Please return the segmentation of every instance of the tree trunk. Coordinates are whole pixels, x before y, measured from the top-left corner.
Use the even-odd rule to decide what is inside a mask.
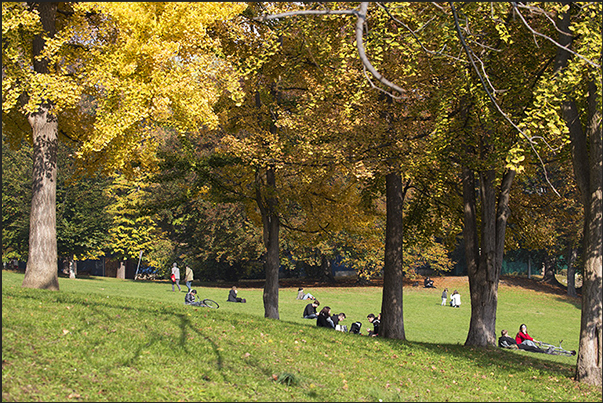
[[[389,173],[386,177],[386,228],[384,274],[381,314],[382,313],[379,335],[385,338],[405,340],[405,336],[403,316],[403,209],[404,194],[401,177],[399,173]]]
[[[51,105],[46,103],[40,106],[38,111],[27,116],[29,122],[32,128],[33,148],[33,174],[32,197],[30,220],[29,251],[25,275],[22,287],[55,290],[59,290],[58,275],[58,261],[56,231],[56,191],[58,136],[58,122],[56,117],[50,113]],[[31,6],[37,8],[45,34],[52,38],[56,32],[55,26],[57,3],[37,3]],[[34,69],[37,73],[49,74],[48,60],[44,59],[39,61],[34,58],[41,54],[44,48],[45,41],[40,34],[33,39]]]
[[[596,84],[592,81],[589,86],[589,124],[587,128],[588,135],[582,128],[576,103],[572,100],[564,103],[564,117],[570,130],[574,171],[581,194],[584,208],[585,224],[584,244],[585,262],[583,272],[581,327],[576,376],[579,381],[601,386],[603,351],[602,318],[602,257],[601,246],[603,242],[602,229],[602,187],[601,160],[603,156],[601,144],[601,115],[596,106]]]
[[[576,377],[578,381],[599,386],[602,385],[603,339],[602,330],[602,267],[603,261],[601,248],[603,243],[603,181],[602,166],[603,162],[601,120],[601,106],[597,101],[597,84],[602,84],[591,80],[588,84],[587,115],[582,121],[576,101],[569,94],[562,106],[563,117],[569,130],[572,152],[572,158],[575,178],[579,188],[584,209],[585,231],[583,238],[584,263],[583,276],[580,340],[577,358]],[[569,14],[565,13],[559,21],[560,43],[567,46],[571,44],[572,37],[561,32],[571,32]],[[557,52],[555,66],[558,71],[565,69],[571,54],[560,47]],[[586,127],[581,127],[584,120]]]
[[[117,278],[121,279],[125,279],[126,267],[126,262],[124,261],[120,261],[120,264],[117,270],[116,277]]]
[[[465,223],[464,228],[465,248],[470,289],[471,309],[471,316],[469,330],[465,345],[481,346],[496,345],[497,336],[495,327],[498,295],[498,288],[504,251],[504,239],[509,212],[508,205],[511,185],[516,171],[508,170],[503,177],[498,198],[496,197],[495,174],[492,170],[480,173],[481,232],[481,242],[478,241],[475,192],[474,175],[470,168],[463,167],[463,188]]]
[[[279,257],[279,235],[280,225],[277,210],[277,200],[275,196],[275,187],[276,185],[274,167],[269,167],[266,171],[266,198],[262,197],[262,182],[259,171],[256,174],[256,199],[262,217],[263,225],[263,238],[266,251],[264,264],[266,280],[263,293],[263,299],[266,318],[279,319],[278,301],[279,295],[279,281],[278,277],[280,264]]]
[[[333,283],[336,281],[332,272],[332,266],[330,262],[324,254],[322,254],[321,257],[321,267],[320,265],[321,280],[326,282]]]
[[[557,280],[556,275],[557,263],[557,258],[551,256],[547,253],[544,260],[544,272],[543,277],[541,281],[542,282],[560,287],[565,287]]]

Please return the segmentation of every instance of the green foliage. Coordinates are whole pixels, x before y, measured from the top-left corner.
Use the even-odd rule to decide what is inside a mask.
[[[28,252],[29,234],[29,220],[31,200],[31,188],[32,152],[31,148],[25,144],[19,149],[15,149],[5,142],[6,138],[3,131],[2,138],[2,261],[5,262],[11,259],[26,260]]]
[[[158,251],[166,247],[166,237],[156,223],[153,217],[144,213],[140,207],[145,194],[153,191],[150,184],[142,176],[136,180],[129,180],[120,175],[116,175],[111,185],[106,188],[103,194],[111,200],[107,210],[112,220],[109,230],[110,242],[109,247],[111,253],[115,254],[121,259],[138,258],[140,251],[150,252],[146,259],[151,266],[167,270],[171,256]]]
[[[111,216],[107,209],[109,202],[104,193],[110,183],[110,179],[101,175],[86,176],[77,171],[73,162],[72,150],[63,145],[59,145],[58,164],[63,168],[59,170],[57,180],[57,247],[59,256],[80,260],[89,259],[96,259],[104,254],[108,247]]]
[[[184,293],[172,293],[168,282],[126,281],[108,278],[60,279],[61,293],[21,288],[22,274],[2,271],[2,306],[3,396],[6,401],[55,401],[59,400],[102,401],[379,401],[601,401],[601,388],[575,383],[573,377],[576,358],[490,348],[472,348],[462,346],[470,313],[463,305],[459,310],[440,306],[440,290],[409,288],[404,289],[405,321],[407,325],[407,342],[346,334],[316,327],[315,322],[300,317],[306,301],[296,300],[297,287],[282,287],[279,292],[282,321],[263,318],[262,289],[239,287],[239,294],[247,299],[247,304],[224,303],[216,310],[183,306]],[[554,343],[563,338],[565,348],[576,348],[579,336],[580,309],[578,300],[500,284],[499,326],[514,334],[520,322],[527,322],[531,336]],[[360,320],[367,328],[366,315],[379,309],[381,296],[379,287],[324,288],[308,288],[321,302],[347,314],[346,322]],[[229,288],[196,286],[201,297],[224,302]],[[467,305],[468,287],[467,283],[457,286]],[[299,383],[279,383],[287,374]]]

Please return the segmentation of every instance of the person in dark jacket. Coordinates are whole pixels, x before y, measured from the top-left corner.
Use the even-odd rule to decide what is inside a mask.
[[[373,328],[374,327],[372,331],[370,329],[368,332],[368,336],[372,336],[373,337],[378,336],[379,332],[380,320],[380,318],[375,317],[375,315],[371,313],[372,314],[367,315],[367,318],[369,322],[373,324]]]
[[[227,301],[230,302],[240,302],[244,303],[247,301],[243,298],[241,298],[237,296],[238,291],[236,286],[232,286],[231,291],[230,289]]]
[[[317,317],[317,326],[320,327],[324,327],[333,329],[336,327],[335,326],[331,317],[331,308],[327,306],[325,306],[320,312]]]
[[[340,331],[347,332],[347,326],[341,324],[342,321],[346,318],[346,314],[342,312],[342,313],[337,314],[332,316],[331,318],[335,326],[335,329]]]
[[[505,348],[518,349],[517,341],[513,338],[508,336],[508,331],[504,329],[501,332],[501,337],[499,337],[498,342],[498,346],[501,348]]]
[[[200,306],[202,305],[201,301],[196,301],[197,291],[194,289],[190,289],[185,296],[185,304],[187,305]]]
[[[303,318],[306,319],[316,319],[317,317],[317,313],[316,309],[320,304],[318,300],[313,300],[311,303],[307,304],[304,310],[303,314]]]

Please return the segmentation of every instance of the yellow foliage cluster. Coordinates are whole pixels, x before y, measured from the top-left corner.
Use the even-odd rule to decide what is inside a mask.
[[[83,2],[68,5],[70,18],[62,19],[57,14],[57,31],[54,37],[45,37],[45,47],[39,58],[48,60],[51,68],[47,73],[34,71],[31,64],[31,39],[42,31],[38,12],[24,3],[3,3],[3,113],[29,114],[37,111],[42,103],[49,103],[52,113],[59,117],[60,129],[80,143],[79,156],[96,155],[96,159],[113,168],[126,168],[129,161],[149,153],[144,149],[155,144],[153,127],[169,127],[181,133],[195,131],[201,126],[216,127],[218,120],[212,108],[222,94],[238,97],[238,75],[222,51],[220,41],[209,33],[212,26],[226,23],[248,6],[244,3],[177,2]],[[73,121],[63,123],[66,118]]]

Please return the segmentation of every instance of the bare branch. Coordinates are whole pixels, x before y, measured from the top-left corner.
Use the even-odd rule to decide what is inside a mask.
[[[363,24],[365,23],[368,9],[368,2],[361,2],[360,8],[356,25],[356,38],[358,53],[364,65],[373,75],[378,80],[383,84],[399,92],[400,94],[404,94],[406,91],[400,87],[392,83],[380,74],[371,64],[366,55],[363,43]],[[395,98],[400,100],[401,96]]]
[[[401,94],[405,94],[405,90],[391,82],[381,75],[368,60],[363,43],[363,38],[364,30],[363,26],[366,21],[368,6],[369,2],[362,2],[360,6],[360,10],[301,10],[269,15],[264,15],[254,18],[259,21],[270,20],[299,15],[353,15],[357,16],[356,31],[356,38],[358,54],[365,68],[370,71],[376,79],[384,85],[389,87]],[[403,96],[396,96],[388,94],[394,98],[399,99]]]
[[[412,30],[408,25],[396,18],[390,13],[388,8],[382,3],[377,3],[388,15],[391,19],[399,24],[405,28],[414,38],[422,49],[427,53],[436,56],[444,56],[458,62],[462,63],[466,63],[466,61],[460,58],[447,54],[443,53],[446,48],[445,44],[440,51],[433,51],[426,48],[416,34],[416,32],[422,30],[435,19],[435,16],[433,17],[419,28],[417,31]],[[439,6],[436,6],[440,9],[443,9]]]
[[[556,45],[558,47],[565,50],[571,54],[578,57],[583,60],[587,63],[596,68],[601,68],[601,66],[567,47],[562,45],[553,39],[539,32],[534,30],[527,22],[521,13],[516,2],[510,2],[514,10],[519,16],[524,24],[533,35],[539,36],[544,38]],[[566,35],[571,36],[571,33],[563,32],[557,28],[556,24],[553,22],[556,29]]]
[[[480,80],[485,91],[493,104],[499,112],[528,142],[528,143],[540,162],[543,168],[546,180],[549,185],[558,196],[560,195],[548,178],[548,174],[544,163],[534,146],[535,143],[532,137],[527,136],[502,110],[492,94],[488,89],[483,77],[478,69],[472,56],[472,52],[467,45],[462,34],[456,10],[452,2],[449,2],[454,17],[455,27],[462,45],[472,65]]]
[[[254,19],[261,22],[268,20],[272,20],[287,17],[301,15],[358,15],[358,10],[300,10],[270,15],[265,14],[255,18]]]

